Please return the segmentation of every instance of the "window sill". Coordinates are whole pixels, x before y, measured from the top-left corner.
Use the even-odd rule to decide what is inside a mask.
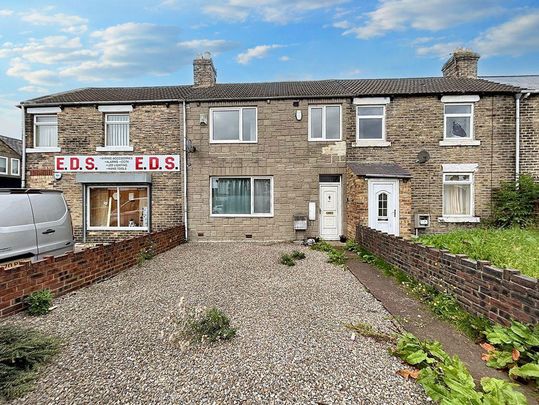
[[[133,147],[131,146],[105,146],[103,147],[96,147],[96,151],[101,152],[116,152],[129,151],[133,151]]]
[[[256,144],[259,142],[255,141],[218,141],[210,140],[210,144]]]
[[[479,146],[481,142],[479,141],[481,140],[477,140],[467,139],[469,140],[463,139],[451,140],[445,139],[447,140],[440,141],[439,144],[441,146]]]
[[[308,141],[311,142],[339,142],[343,140],[341,139],[313,139],[309,138]]]
[[[235,214],[237,215],[231,214],[211,214],[210,217],[215,218],[272,218],[275,216],[272,214],[257,214],[259,215],[253,214]]]
[[[87,231],[148,231],[148,227],[89,227],[88,226]]]
[[[36,147],[34,148],[28,148],[25,150],[27,154],[28,153],[48,153],[61,152],[61,148],[59,147]]]
[[[371,140],[367,141],[359,141],[352,143],[352,147],[387,147],[391,146],[391,142],[379,140]]]
[[[445,223],[479,223],[480,221],[480,217],[470,216],[444,216],[438,218],[438,222]]]

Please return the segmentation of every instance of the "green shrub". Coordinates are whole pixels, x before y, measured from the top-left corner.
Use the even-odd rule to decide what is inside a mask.
[[[50,290],[44,289],[45,290],[36,291],[32,293],[24,300],[27,305],[27,310],[30,315],[36,316],[43,315],[48,313],[51,306],[52,306],[53,296]]]
[[[295,263],[291,256],[288,254],[282,254],[280,259],[280,263],[287,266],[291,267],[295,265]]]
[[[421,370],[418,377],[418,383],[422,385],[427,395],[432,399],[442,404],[499,405],[525,405],[527,401],[524,395],[513,388],[518,386],[499,379],[485,377],[481,379],[481,390],[477,389],[474,380],[464,364],[457,356],[451,357],[443,349],[440,343],[436,341],[421,341],[410,333],[404,333],[399,340],[393,353],[409,364]]]
[[[501,184],[500,188],[495,191],[493,201],[493,221],[497,226],[508,227],[516,225],[522,227],[527,226],[534,222],[534,204],[539,198],[539,183],[536,183],[532,177],[527,175],[521,175],[518,181],[505,182]]]
[[[46,336],[39,332],[14,326],[5,325],[0,327],[0,398],[6,400],[10,400],[23,395],[31,389],[33,381],[36,379],[40,366],[50,361],[51,358],[58,353],[60,344],[57,338]]]
[[[340,266],[344,266],[346,260],[346,256],[343,251],[336,248],[330,244],[323,240],[321,240],[311,246],[311,249],[327,253],[328,257],[328,262]]]
[[[153,245],[143,249],[139,252],[139,255],[137,261],[137,262],[140,267],[145,261],[153,259],[155,257],[155,253],[153,249]]]
[[[215,342],[221,340],[227,340],[233,338],[236,334],[236,329],[231,327],[229,318],[220,310],[214,307],[205,311],[205,313],[199,318],[190,320],[189,324],[195,338],[201,341],[206,340],[210,342]]]
[[[294,250],[291,254],[290,256],[295,260],[301,260],[305,259],[306,256],[305,253],[301,252],[297,250]]]

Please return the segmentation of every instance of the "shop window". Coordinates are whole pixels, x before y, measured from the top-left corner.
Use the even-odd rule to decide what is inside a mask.
[[[131,186],[113,187],[101,187],[93,186],[88,188],[87,204],[88,222],[88,230],[96,229],[147,230],[149,221],[149,197],[148,187],[135,187]]]
[[[220,177],[213,177],[211,180],[211,212],[212,216],[264,216],[268,217],[273,215],[273,185],[272,178],[266,177],[242,177],[238,178]]]

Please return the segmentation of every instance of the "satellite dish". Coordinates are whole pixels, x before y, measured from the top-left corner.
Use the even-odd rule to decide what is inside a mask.
[[[186,142],[186,152],[188,153],[192,153],[196,151],[196,147],[192,144],[192,140],[191,139],[187,139]]]
[[[418,153],[416,162],[421,164],[425,163],[430,159],[430,155],[428,151],[426,150],[422,150]]]

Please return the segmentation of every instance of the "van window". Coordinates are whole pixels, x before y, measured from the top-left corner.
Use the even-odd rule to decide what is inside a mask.
[[[36,224],[40,223],[60,220],[66,213],[66,207],[61,194],[57,193],[45,193],[41,194],[30,194],[30,198]]]
[[[2,207],[0,214],[0,227],[7,227],[25,225],[33,224],[33,217],[28,196],[24,194],[0,194],[0,207]]]

